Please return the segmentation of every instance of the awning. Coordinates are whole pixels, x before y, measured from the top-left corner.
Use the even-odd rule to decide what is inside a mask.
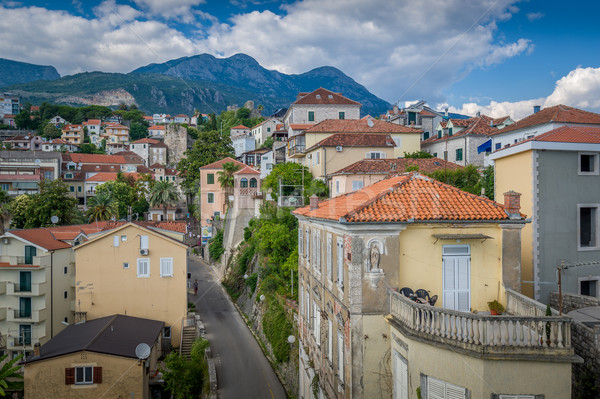
[[[493,237],[482,234],[432,234],[432,237],[436,238],[436,242],[441,239],[442,240],[461,240],[476,239],[484,241],[488,239],[493,239]]]
[[[489,139],[489,140],[478,146],[477,149],[478,153],[487,152],[491,152],[492,146],[492,139]]]

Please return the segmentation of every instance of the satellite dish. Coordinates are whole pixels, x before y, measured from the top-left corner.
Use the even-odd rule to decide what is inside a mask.
[[[288,336],[288,339],[287,339],[290,344],[293,344],[295,341],[295,336],[293,335]]]
[[[59,219],[58,217],[54,215],[54,216],[51,217],[51,222],[54,224],[58,223]]]
[[[370,119],[368,119],[367,122],[368,126],[372,128],[374,125],[373,121]]]
[[[139,360],[144,360],[148,358],[151,352],[151,349],[149,345],[145,343],[141,343],[137,345],[135,349],[135,353]]]
[[[35,159],[35,161],[34,161],[36,165],[39,165],[41,163],[40,159]]]

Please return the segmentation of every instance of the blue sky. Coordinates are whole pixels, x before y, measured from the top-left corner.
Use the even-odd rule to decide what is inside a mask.
[[[287,73],[301,73],[322,65],[334,65],[387,101],[404,103],[423,98],[435,107],[449,106],[453,110],[470,114],[480,111],[493,116],[510,115],[518,119],[529,114],[533,104],[547,106],[562,103],[600,112],[600,35],[595,27],[600,3],[578,0],[567,2],[534,0],[528,1],[498,0],[309,0],[266,1],[256,0],[110,0],[16,1],[0,0],[0,57],[56,67],[62,76],[84,71],[128,72],[142,65],[203,53],[224,57],[242,52],[252,56],[265,67]]]

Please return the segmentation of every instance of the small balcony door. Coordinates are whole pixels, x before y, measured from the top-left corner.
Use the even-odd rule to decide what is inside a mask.
[[[449,309],[467,312],[470,312],[470,245],[443,245],[443,307]]]
[[[33,257],[37,255],[37,251],[36,247],[27,245],[25,247],[25,264],[33,264]]]
[[[21,297],[23,298],[19,298],[19,317],[22,318],[30,318],[31,316],[31,298],[27,297]]]
[[[31,290],[31,272],[29,271],[20,271],[20,275],[19,292],[30,292]]]
[[[19,325],[19,344],[22,345],[31,345],[32,338],[32,334],[31,325]]]

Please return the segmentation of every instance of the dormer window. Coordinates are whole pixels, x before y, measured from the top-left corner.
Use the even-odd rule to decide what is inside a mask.
[[[318,93],[316,96],[317,99],[321,99],[321,97]]]
[[[329,94],[328,97],[329,99],[333,99],[333,95]]]

